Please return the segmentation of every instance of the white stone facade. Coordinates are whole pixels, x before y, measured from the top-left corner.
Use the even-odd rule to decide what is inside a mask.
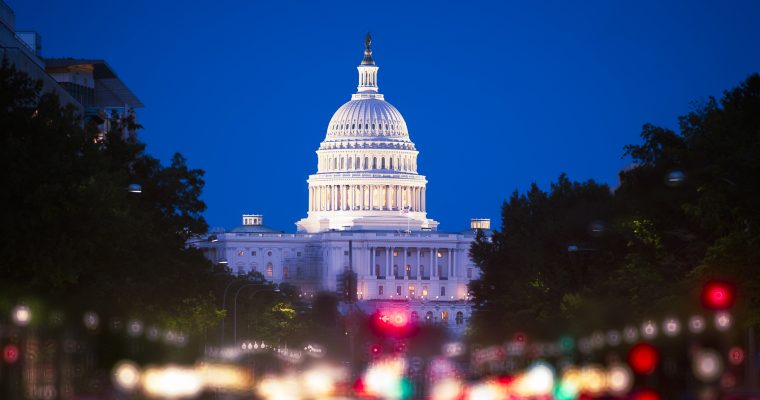
[[[308,216],[297,222],[297,233],[284,233],[265,227],[261,214],[245,214],[242,225],[229,231],[219,230],[190,244],[202,249],[211,262],[227,264],[234,273],[259,272],[275,283],[287,282],[297,286],[307,295],[320,290],[336,291],[337,275],[351,267],[358,275],[357,296],[364,310],[385,309],[408,312],[410,318],[446,324],[456,333],[462,333],[470,316],[467,286],[470,280],[478,278],[479,270],[469,258],[469,249],[476,232],[472,229],[456,233],[437,232],[438,222],[428,218],[426,212],[426,178],[417,173],[417,150],[409,136],[406,123],[398,110],[385,101],[377,86],[377,71],[368,42],[364,59],[359,67],[359,91],[333,115],[324,140],[317,151],[317,172],[308,178]],[[486,220],[478,219],[473,228],[488,228]]]

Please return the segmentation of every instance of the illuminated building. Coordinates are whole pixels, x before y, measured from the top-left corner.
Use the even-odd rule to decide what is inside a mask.
[[[368,313],[378,309],[391,309],[407,313],[409,318],[445,324],[461,334],[470,315],[467,284],[479,276],[479,271],[469,257],[469,250],[477,229],[490,230],[490,220],[473,218],[471,229],[460,232],[442,232],[437,230],[439,223],[427,216],[426,178],[418,173],[417,150],[410,138],[406,122],[399,111],[385,100],[378,87],[378,67],[374,61],[368,35],[363,60],[358,67],[359,81],[357,93],[335,112],[328,125],[326,136],[317,150],[317,172],[308,177],[308,215],[296,223],[297,233],[286,233],[266,227],[260,214],[243,214],[243,225],[228,231],[217,230],[191,244],[202,249],[211,261],[228,265],[233,272],[241,274],[256,270],[273,282],[287,282],[300,287],[306,294],[321,290],[336,290],[337,276],[349,268],[358,274],[357,296],[361,307]]]

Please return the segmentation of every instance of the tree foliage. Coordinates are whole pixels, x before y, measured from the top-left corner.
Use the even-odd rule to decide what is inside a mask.
[[[613,190],[592,181],[572,182],[563,174],[546,192],[534,185],[524,194],[515,192],[502,206],[502,230],[494,232],[492,237],[479,236],[471,249],[471,257],[482,269],[482,277],[471,284],[476,310],[473,320],[472,339],[480,341],[501,341],[517,331],[527,331],[541,337],[613,327],[643,316],[656,314],[661,310],[695,306],[694,292],[708,279],[727,279],[739,285],[742,312],[748,313],[747,323],[756,324],[760,319],[760,279],[755,272],[760,262],[760,75],[753,74],[739,86],[726,92],[720,101],[711,98],[680,119],[679,132],[646,123],[641,131],[642,143],[625,147],[625,154],[633,159],[634,165],[620,174],[620,186]]]
[[[199,197],[204,184],[203,171],[189,168],[181,155],[176,154],[167,166],[145,153],[145,145],[125,133],[140,128],[131,116],[111,116],[111,129],[104,134],[94,122],[83,126],[74,108],[62,106],[57,96],[40,92],[41,85],[3,60],[0,72],[0,190],[2,241],[0,245],[0,292],[7,298],[36,297],[52,307],[70,307],[77,310],[94,309],[108,315],[133,316],[184,331],[201,331],[217,321],[210,264],[196,250],[185,248],[188,236],[205,232],[207,225],[200,213],[206,208]],[[142,194],[129,193],[129,184],[141,184]]]

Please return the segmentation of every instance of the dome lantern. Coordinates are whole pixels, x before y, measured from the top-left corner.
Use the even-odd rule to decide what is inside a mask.
[[[377,76],[379,67],[376,65],[372,57],[371,42],[371,36],[368,32],[365,39],[365,48],[364,57],[361,63],[357,68],[359,73],[359,84],[357,88],[359,93],[367,92],[378,93]]]

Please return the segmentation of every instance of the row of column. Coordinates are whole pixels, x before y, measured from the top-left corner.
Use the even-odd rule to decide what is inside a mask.
[[[406,210],[419,212],[426,211],[426,189],[421,187],[394,185],[323,185],[323,186],[309,186],[309,211],[375,210],[396,211]]]
[[[457,276],[456,258],[454,255],[456,249],[452,248],[425,248],[387,247],[369,247],[369,269],[366,274],[377,277],[407,277],[406,266],[410,265],[412,269],[411,275],[418,281],[424,277],[429,278],[452,277]],[[398,264],[393,262],[398,256],[393,256],[393,250],[399,251],[403,253],[402,262],[398,273],[394,273],[393,266]],[[421,254],[422,250],[428,250],[429,267],[427,270],[420,271],[421,263],[427,261],[422,259]],[[439,272],[438,254],[440,250],[445,250],[445,254],[446,263]],[[378,249],[385,249],[385,254],[384,265],[378,263],[376,253]],[[416,261],[414,264],[410,264],[408,258],[409,249],[415,249]],[[380,266],[379,271],[376,270],[378,265]]]

